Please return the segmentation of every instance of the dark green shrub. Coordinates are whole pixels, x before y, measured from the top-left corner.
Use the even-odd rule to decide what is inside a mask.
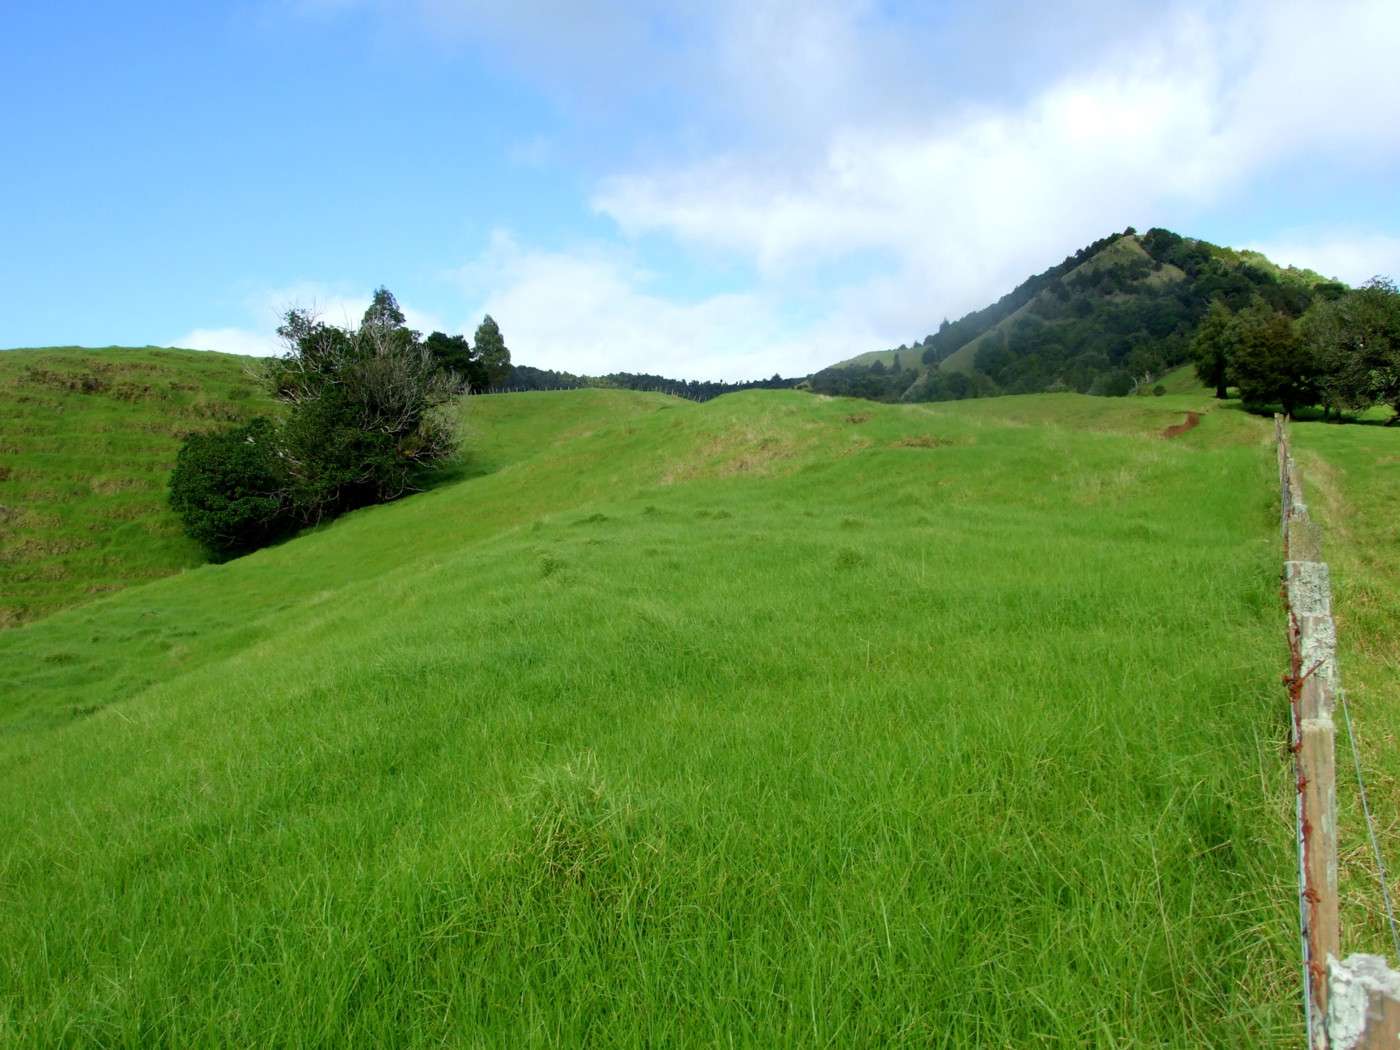
[[[189,435],[180,449],[170,483],[170,502],[189,534],[221,559],[258,548],[294,527],[289,477],[279,456],[276,431],[271,421],[260,417],[240,427],[216,433]]]
[[[263,376],[269,392],[284,408],[277,424],[262,418],[223,433],[187,437],[171,480],[171,501],[189,533],[221,558],[252,550],[300,526],[319,522],[352,508],[392,500],[421,487],[433,469],[454,456],[457,444],[450,416],[441,410],[459,389],[461,379],[448,372],[410,328],[392,295],[381,287],[357,330],[326,325],[301,310],[289,310],[279,331],[290,352],[267,363]],[[228,418],[239,418],[238,408],[230,404]]]
[[[292,499],[303,522],[315,522],[356,507],[392,500],[416,489],[428,470],[453,456],[457,441],[449,418],[438,410],[452,398],[459,383],[420,342],[416,333],[397,323],[393,297],[381,289],[358,331],[328,326],[299,311],[289,312],[279,332],[290,345],[290,354],[269,364],[268,382],[274,397],[289,407],[280,437],[292,484]]]
[[[1152,392],[1153,396],[1164,396],[1167,392],[1165,386],[1158,384],[1153,387]]]

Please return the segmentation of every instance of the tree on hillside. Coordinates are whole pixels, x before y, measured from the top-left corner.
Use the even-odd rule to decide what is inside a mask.
[[[1223,399],[1227,397],[1228,370],[1235,339],[1234,317],[1223,302],[1217,299],[1213,302],[1199,326],[1190,346],[1190,351],[1198,378],[1207,385],[1214,387],[1216,398]]]
[[[406,327],[406,319],[394,295],[386,288],[382,286],[374,291],[371,302],[362,318],[361,327],[377,327],[385,329],[396,329]]]
[[[480,393],[487,385],[486,376],[466,337],[461,334],[450,336],[438,331],[433,331],[424,342],[424,347],[433,357],[441,367],[458,377],[460,385],[474,393]]]
[[[1329,408],[1361,410],[1378,403],[1389,405],[1396,414],[1392,422],[1400,419],[1400,293],[1391,281],[1377,276],[1354,292],[1314,304],[1302,321],[1303,339],[1318,363],[1322,393]]]
[[[1261,302],[1257,302],[1239,313],[1234,320],[1235,338],[1230,360],[1230,370],[1244,402],[1257,405],[1278,404],[1290,415],[1297,409],[1317,402],[1319,393],[1317,362],[1290,319]]]
[[[271,394],[286,407],[278,421],[260,419],[230,432],[189,437],[180,451],[170,485],[170,500],[190,534],[219,556],[249,551],[302,524],[313,523],[354,507],[393,499],[414,488],[424,469],[452,455],[456,446],[454,428],[438,410],[457,390],[458,384],[407,326],[392,294],[380,287],[357,329],[326,325],[304,310],[289,310],[278,330],[289,352],[267,363],[264,375]]]
[[[478,328],[475,335],[475,354],[485,374],[488,388],[501,385],[510,374],[511,366],[510,353],[506,346],[498,325],[488,313]]]
[[[396,306],[386,291],[388,309],[370,312],[358,330],[345,330],[317,321],[301,311],[289,311],[279,332],[289,344],[288,354],[269,365],[269,384],[275,397],[292,407],[282,427],[283,455],[294,483],[294,502],[308,523],[353,507],[393,499],[412,489],[414,476],[422,467],[447,457],[456,447],[451,426],[435,410],[452,396],[455,384],[412,332],[393,319]]]

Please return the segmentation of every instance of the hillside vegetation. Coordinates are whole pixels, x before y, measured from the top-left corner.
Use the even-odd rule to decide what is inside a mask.
[[[247,359],[222,354],[156,348],[92,350],[56,349],[0,351],[0,627],[10,626],[127,586],[201,564],[206,559],[199,546],[185,536],[166,501],[168,476],[183,437],[245,419],[263,399],[257,384],[246,372]]]
[[[1198,395],[1107,401],[1066,394],[904,407],[757,390],[700,404],[620,390],[473,397],[464,406],[472,476],[230,562],[135,587],[0,635],[0,1041],[15,1045],[885,1045],[1293,1045],[1298,1040],[1291,810],[1282,697],[1274,463],[1266,426],[1239,411],[1208,411],[1200,426],[1169,442],[1160,433],[1210,401]]]
[[[912,346],[862,355],[814,374],[808,382],[818,392],[918,402],[1059,390],[1121,396],[1140,386],[1153,387],[1161,375],[1188,362],[1193,337],[1213,300],[1237,312],[1256,302],[1271,311],[1296,319],[1318,298],[1342,294],[1344,287],[1310,271],[1279,267],[1257,252],[1237,251],[1156,228],[1142,235],[1130,230],[1098,240],[1019,285],[995,303],[950,322]],[[896,353],[901,367],[893,368]]]

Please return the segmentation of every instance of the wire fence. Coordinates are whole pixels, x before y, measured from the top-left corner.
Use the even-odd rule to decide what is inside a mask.
[[[1329,567],[1322,559],[1321,534],[1308,509],[1292,447],[1287,418],[1274,417],[1278,458],[1290,668],[1286,677],[1292,714],[1292,750],[1294,755],[1303,993],[1308,1043],[1311,1050],[1364,1050],[1400,1047],[1400,976],[1381,956],[1354,954],[1342,961],[1338,886],[1335,727],[1332,716],[1341,698],[1364,817],[1380,875],[1382,894],[1399,958],[1400,946],[1387,886],[1383,859],[1365,788],[1355,735],[1339,680]]]

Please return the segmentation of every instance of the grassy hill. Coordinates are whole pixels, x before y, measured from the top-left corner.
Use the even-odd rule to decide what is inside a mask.
[[[863,354],[813,374],[806,383],[815,391],[890,401],[921,402],[1061,390],[1110,395],[1125,395],[1146,377],[1153,380],[1187,362],[1190,342],[1211,301],[1220,300],[1235,311],[1258,299],[1288,316],[1299,316],[1316,296],[1333,294],[1342,287],[1311,271],[1279,267],[1257,252],[1237,251],[1155,228],[1142,235],[1130,230],[1098,240],[1022,283],[995,302],[943,326],[900,356],[903,371],[889,372],[894,350]]]
[[[465,478],[244,558],[123,590],[0,635],[0,1041],[16,1045],[889,1045],[1291,1045],[1298,1040],[1291,814],[1282,701],[1274,463],[1266,425],[1237,411],[1208,411],[1199,427],[1169,442],[1159,432],[1210,401],[1197,395],[1109,400],[1062,395],[892,406],[774,391],[730,395],[702,405],[621,390],[474,397],[463,408],[475,456]]]
[[[1196,373],[1193,365],[1184,365],[1162,376],[1156,385],[1160,385],[1169,394],[1183,394],[1205,396],[1209,396],[1214,392],[1202,383]]]
[[[201,564],[205,559],[198,546],[186,538],[166,502],[166,484],[177,448],[185,434],[238,420],[262,405],[260,392],[245,371],[246,359],[221,354],[169,349],[49,349],[0,351],[0,627],[11,626],[100,595]]]

